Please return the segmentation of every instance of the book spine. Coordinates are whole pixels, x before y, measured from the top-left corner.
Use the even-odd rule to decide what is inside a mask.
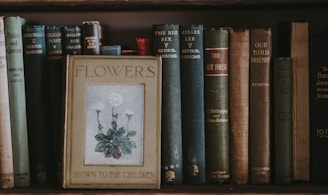
[[[15,187],[26,187],[30,185],[29,156],[27,129],[26,109],[25,88],[24,66],[23,57],[22,32],[22,27],[25,23],[25,19],[20,17],[11,16],[5,18],[6,51],[6,56],[8,68],[8,81],[10,104],[11,125],[12,131],[13,152],[13,156],[15,179]]]
[[[326,50],[328,42],[328,36],[324,35],[318,36],[311,36],[310,39],[310,64],[309,69],[310,73],[309,77],[310,81],[309,91],[310,95],[310,152],[310,161],[311,167],[310,171],[311,175],[310,179],[311,183],[316,183],[327,184],[328,180],[327,176],[328,172],[327,163],[328,165],[328,155],[327,151],[328,145],[328,113],[326,112],[328,109],[328,63]]]
[[[79,26],[63,26],[62,31],[62,43],[63,51],[64,55],[70,54],[71,55],[81,55],[82,53],[82,36],[81,27]]]
[[[5,38],[4,17],[0,15],[0,95],[0,139],[1,137],[0,146],[0,163],[1,161],[0,168],[0,188],[9,189],[14,187],[14,177],[13,156],[12,140],[11,125],[10,115],[9,98],[9,93],[7,75],[7,66],[6,55]]]
[[[274,135],[275,141],[274,145],[275,161],[274,166],[275,164],[275,183],[280,184],[288,184],[292,183],[293,179],[293,156],[292,117],[292,62],[290,57],[280,57],[274,58],[273,65],[273,78],[274,82],[273,91],[273,96],[274,100],[273,105],[274,113],[273,111],[274,127]]]
[[[23,28],[23,46],[24,66],[26,86],[27,126],[28,130],[30,159],[31,184],[35,186],[38,185],[49,185],[52,177],[53,177],[50,173],[51,167],[50,163],[53,163],[52,152],[52,144],[49,144],[49,139],[51,136],[49,128],[49,113],[46,109],[47,101],[47,79],[45,32],[45,25],[25,25]]]
[[[182,148],[181,99],[180,67],[180,55],[179,32],[179,24],[153,24],[153,43],[154,55],[162,57],[162,111],[162,123],[161,127],[162,131],[162,142],[161,146],[162,150],[162,182],[165,184],[177,184],[182,183],[183,179]]]
[[[83,54],[88,55],[99,55],[100,53],[101,37],[100,29],[101,29],[100,25],[98,21],[84,21],[83,24],[83,36],[82,34],[83,40]]]
[[[47,58],[47,69],[48,73],[47,82],[48,83],[47,90],[48,100],[49,104],[48,108],[50,116],[49,127],[52,136],[53,142],[53,148],[52,148],[54,159],[54,169],[53,167],[55,178],[55,183],[59,185],[60,172],[61,156],[61,148],[60,146],[61,142],[62,118],[62,104],[63,96],[62,92],[63,86],[63,60],[62,37],[62,27],[58,25],[52,26],[45,26],[45,39]]]
[[[250,33],[248,28],[244,29],[230,29],[230,40],[229,77],[229,87],[230,91],[229,95],[230,123],[230,140],[231,182],[238,184],[244,184],[248,183],[249,173],[249,149],[249,137],[248,139],[249,131],[249,82],[250,38]]]
[[[210,183],[221,183],[229,181],[230,177],[229,144],[229,122],[228,83],[229,79],[228,77],[229,35],[229,30],[225,28],[213,28],[204,30],[204,74],[205,72],[204,81],[205,126],[206,168],[207,178]]]
[[[272,32],[270,28],[255,28],[251,29],[250,40],[250,124],[249,128],[250,132],[249,136],[250,140],[250,145],[249,149],[250,155],[250,184],[266,184],[270,183],[270,116],[270,67],[272,48]]]
[[[291,22],[291,55],[293,66],[293,122],[294,152],[293,156],[294,160],[294,181],[309,181],[310,173],[310,152],[310,144],[309,142],[310,138],[309,131],[310,133],[309,120],[309,47],[309,27],[308,22]]]
[[[183,151],[183,160],[184,178],[183,176],[184,183],[193,184],[202,184],[206,182],[205,157],[205,138],[204,109],[204,74],[203,67],[204,63],[203,40],[203,25],[182,25],[180,28],[180,59],[181,67],[181,97],[182,117]]]

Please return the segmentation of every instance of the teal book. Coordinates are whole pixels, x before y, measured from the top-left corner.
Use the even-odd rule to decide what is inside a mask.
[[[228,61],[229,53],[229,28],[209,28],[204,30],[204,93],[205,115],[205,140],[206,166],[207,180],[211,183],[222,183],[230,181],[230,160],[229,137],[229,104],[228,100],[229,96],[229,91],[228,87],[229,79]]]
[[[63,57],[62,30],[62,26],[58,25],[50,25],[45,27],[45,41],[47,57],[47,80],[48,86],[46,87],[47,91],[48,101],[49,119],[49,129],[51,133],[52,137],[53,145],[52,143],[53,148],[52,149],[54,157],[54,165],[55,167],[51,170],[55,170],[56,177],[54,182],[59,185],[61,157],[61,135],[63,120],[62,122],[63,94]]]
[[[23,54],[22,31],[22,27],[26,21],[23,17],[16,16],[5,17],[5,26],[6,48],[6,56],[8,68],[8,80],[10,104],[11,125],[13,146],[13,156],[15,180],[15,187],[26,187],[30,185],[29,155],[27,128],[26,109],[25,86],[24,67]]]
[[[309,85],[310,99],[310,162],[310,179],[311,183],[320,184],[326,184],[327,186],[328,180],[328,166],[327,168],[328,160],[328,155],[327,151],[328,145],[328,112],[327,114],[328,106],[328,66],[327,51],[328,37],[325,33],[325,35],[314,35],[310,36],[310,62],[309,70],[310,72],[309,77],[310,81]]]
[[[27,119],[27,123],[29,143],[30,163],[31,185],[36,186],[50,185],[54,176],[51,172],[54,170],[52,164],[54,160],[53,156],[52,147],[51,128],[49,124],[49,111],[47,89],[47,65],[45,37],[45,25],[25,25],[23,28],[23,45],[24,67],[26,87],[26,97]]]
[[[180,43],[181,93],[182,121],[183,155],[184,183],[189,184],[204,184],[206,181],[205,158],[205,134],[204,111],[204,68],[203,70],[204,63],[203,40],[203,25],[180,25]]]
[[[4,16],[0,16],[0,95],[0,154],[0,188],[5,189],[9,189],[14,187],[14,179],[13,156],[12,139],[10,114],[9,99],[9,94],[7,74],[7,66],[6,53],[4,25]]]
[[[153,45],[154,55],[163,57],[162,58],[162,123],[161,128],[162,134],[161,144],[162,152],[162,184],[179,184],[183,182],[183,172],[182,139],[181,102],[180,64],[180,53],[179,24],[154,24],[152,28],[153,32]]]
[[[293,181],[293,133],[292,110],[292,59],[289,57],[275,57],[273,63],[273,108],[274,141],[274,176],[276,184],[291,184]]]

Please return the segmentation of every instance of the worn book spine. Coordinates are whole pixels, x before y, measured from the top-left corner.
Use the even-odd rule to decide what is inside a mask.
[[[294,152],[293,156],[294,160],[294,181],[309,181],[310,175],[310,145],[309,108],[309,26],[308,22],[291,22],[291,50],[290,52],[292,60],[293,66],[293,128]]]
[[[183,182],[183,172],[182,139],[181,102],[180,64],[179,24],[155,24],[152,26],[153,36],[153,45],[154,55],[162,57],[162,123],[161,132],[162,130],[162,142],[161,146],[162,150],[162,184],[179,184]]]
[[[73,55],[78,55],[82,54],[82,34],[81,27],[79,26],[63,26],[62,29],[62,44],[63,54],[66,55],[68,54]]]
[[[47,81],[48,85],[47,89],[48,101],[48,107],[50,118],[49,125],[49,131],[51,132],[53,144],[52,143],[53,148],[52,148],[54,159],[53,167],[55,178],[54,182],[59,185],[61,157],[61,134],[63,121],[62,120],[62,107],[63,93],[62,95],[63,87],[63,65],[62,30],[62,26],[58,25],[51,26],[45,26],[45,39],[47,58]]]
[[[228,75],[229,71],[228,69],[229,45],[229,28],[211,28],[204,30],[204,74],[205,72],[204,81],[205,126],[206,167],[207,179],[210,183],[222,183],[230,180],[229,133],[229,120],[228,85],[229,79]]]
[[[238,29],[234,29],[230,28],[230,39],[229,78],[229,90],[230,88],[229,97],[230,121],[230,140],[231,182],[238,184],[244,184],[248,183],[249,171],[248,166],[249,168],[249,137],[248,139],[249,131],[249,71],[250,49],[250,34],[248,28]]]
[[[26,21],[24,18],[17,16],[10,16],[5,18],[5,26],[6,48],[6,56],[8,68],[8,81],[10,104],[10,113],[12,133],[13,151],[13,156],[15,180],[15,187],[26,187],[30,185],[29,156],[28,141],[27,128],[26,109],[25,86],[24,68],[23,55],[22,32],[22,27]]]
[[[5,45],[5,26],[4,17],[0,15],[0,95],[0,140],[1,138],[0,145],[0,188],[9,189],[14,187],[14,176],[13,155],[12,141],[11,124],[10,115],[9,98],[9,94],[7,74],[6,46]]]
[[[271,168],[270,159],[270,67],[272,52],[272,30],[269,28],[255,28],[251,29],[250,38],[250,122],[249,131],[250,145],[249,149],[250,157],[250,184],[266,184],[270,183]]]
[[[180,25],[180,46],[181,80],[181,94],[182,120],[183,154],[184,183],[191,184],[204,184],[206,181],[205,158],[205,136],[204,109],[204,72],[203,68],[204,64],[203,39],[203,25]]]
[[[23,43],[24,65],[26,88],[27,122],[29,143],[31,183],[34,186],[50,184],[53,177],[51,174],[52,168],[51,164],[54,160],[52,150],[51,138],[49,120],[49,114],[47,94],[47,75],[46,56],[45,33],[45,25],[25,25],[23,28]]]
[[[273,59],[273,105],[274,140],[274,163],[274,176],[276,184],[291,184],[293,181],[293,137],[292,130],[293,132],[292,123],[292,61],[290,57],[277,57]]]
[[[84,21],[83,24],[83,32],[82,36],[83,40],[83,54],[88,55],[98,55],[100,54],[101,36],[100,29],[101,29],[100,25],[98,21]]]
[[[310,96],[310,155],[311,153],[310,160],[311,167],[310,171],[311,175],[310,179],[311,183],[315,183],[328,184],[328,166],[327,168],[328,160],[328,155],[327,151],[328,145],[328,112],[327,114],[328,106],[328,63],[327,54],[326,50],[328,42],[328,35],[314,35],[310,37],[310,64],[309,68],[310,74],[309,76],[310,82],[309,90]]]

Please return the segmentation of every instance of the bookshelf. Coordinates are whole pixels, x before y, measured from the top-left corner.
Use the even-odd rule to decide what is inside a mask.
[[[98,20],[105,28],[105,42],[112,44],[120,44],[125,49],[136,49],[135,37],[151,37],[151,24],[162,23],[195,24],[203,24],[207,26],[236,27],[273,27],[273,56],[285,56],[288,52],[288,22],[293,21],[310,21],[310,34],[316,34],[327,31],[328,25],[325,19],[328,15],[328,1],[322,0],[243,0],[239,1],[223,0],[111,0],[46,0],[42,1],[36,0],[1,0],[0,5],[1,14],[6,16],[17,15],[48,25],[52,24],[81,25],[84,20]],[[289,193],[304,194],[328,194],[328,186],[322,184],[297,183],[290,185],[227,185],[192,185],[164,186],[159,190],[64,190],[57,187],[41,188],[36,187],[7,190],[0,190],[0,194],[106,194],[114,194],[121,195],[132,194],[136,195],[147,194],[223,194],[285,194]]]

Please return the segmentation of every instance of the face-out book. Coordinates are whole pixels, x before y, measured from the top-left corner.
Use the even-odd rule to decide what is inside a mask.
[[[162,65],[160,57],[150,56],[123,56],[89,55],[68,55],[66,60],[65,89],[65,104],[63,145],[62,188],[99,189],[160,189],[160,171],[161,91]]]

